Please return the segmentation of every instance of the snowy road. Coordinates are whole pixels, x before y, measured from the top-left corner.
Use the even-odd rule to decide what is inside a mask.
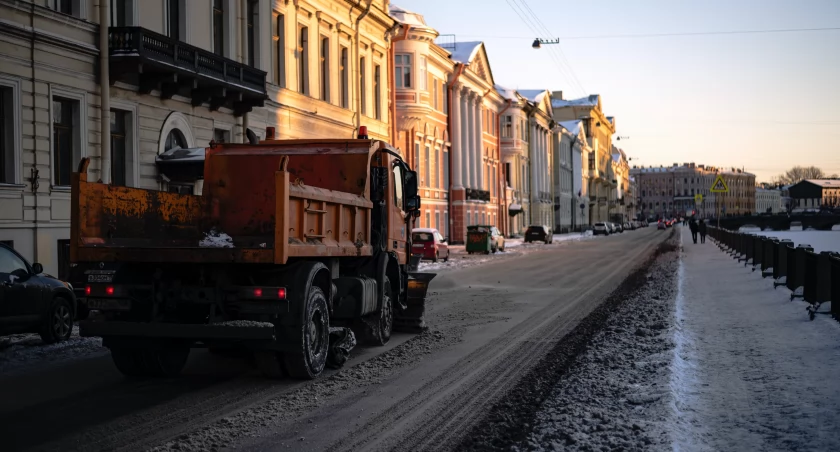
[[[605,299],[665,237],[667,233],[650,228],[613,236],[541,247],[521,253],[516,253],[440,275],[432,284],[427,318],[432,330],[420,336],[395,335],[388,347],[358,349],[343,371],[329,372],[313,382],[269,381],[261,378],[247,361],[194,352],[182,378],[170,380],[126,380],[118,374],[107,356],[96,356],[0,378],[0,431],[9,450],[144,450],[157,446],[157,450],[274,450],[279,448],[316,450],[403,449],[422,450],[454,448],[485,413],[485,409],[521,379],[560,340]]]

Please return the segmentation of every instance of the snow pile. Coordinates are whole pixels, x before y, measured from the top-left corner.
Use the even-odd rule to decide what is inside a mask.
[[[78,326],[75,326],[71,336],[67,341],[51,344],[44,344],[39,335],[35,334],[19,334],[0,337],[0,375],[7,375],[37,367],[56,364],[70,360],[87,358],[101,355],[107,353],[107,349],[102,346],[101,338],[83,338],[78,335]]]
[[[212,229],[210,232],[205,234],[205,238],[199,242],[199,247],[218,248],[234,248],[233,239],[228,234]]]
[[[658,261],[654,266],[643,289],[631,295],[609,318],[603,330],[597,333],[585,351],[556,385],[554,392],[545,402],[536,419],[535,426],[522,448],[529,450],[575,450],[586,451],[609,450],[652,450],[668,448],[666,431],[661,419],[668,413],[668,391],[669,368],[673,343],[670,336],[677,269],[676,259],[670,254]]]
[[[786,239],[793,241],[794,245],[805,244],[811,245],[817,253],[824,251],[829,251],[840,252],[840,231],[759,231],[754,234],[770,237],[777,237],[779,240]]]

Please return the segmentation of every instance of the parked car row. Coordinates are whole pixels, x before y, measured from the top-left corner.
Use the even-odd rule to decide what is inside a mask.
[[[632,220],[624,223],[604,222],[595,223],[593,227],[593,235],[610,235],[614,233],[621,233],[625,231],[634,230],[647,226],[647,224],[639,221]]]

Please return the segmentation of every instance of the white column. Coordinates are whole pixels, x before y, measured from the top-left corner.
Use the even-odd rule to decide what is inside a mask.
[[[453,98],[451,107],[450,118],[452,126],[452,137],[450,137],[452,146],[451,150],[453,163],[450,172],[452,188],[458,189],[463,188],[462,175],[462,156],[463,148],[461,144],[461,136],[462,132],[461,125],[461,103],[460,86],[453,86]],[[446,187],[447,191],[450,188]]]
[[[476,121],[475,108],[476,100],[475,93],[471,92],[469,94],[469,116],[468,120],[469,128],[468,126],[469,133],[468,133],[470,160],[471,163],[469,171],[470,179],[470,188],[478,189],[476,173],[479,165],[476,158],[476,154],[475,125]]]
[[[483,145],[482,132],[483,116],[481,107],[482,105],[482,98],[476,95],[475,112],[475,127],[476,145],[475,149],[477,166],[476,164],[476,188],[483,190],[486,188],[484,182],[484,170],[485,170],[483,158]]]
[[[471,188],[470,174],[471,164],[469,138],[470,132],[468,117],[469,119],[469,101],[468,92],[464,91],[461,94],[461,106],[460,111],[461,129],[461,141],[462,169],[463,185],[467,188]]]
[[[539,157],[537,135],[537,128],[535,123],[528,124],[530,128],[529,147],[530,152],[529,152],[531,171],[531,181],[529,189],[531,193],[531,200],[539,200],[539,175]],[[537,207],[535,203],[532,202],[532,211]]]

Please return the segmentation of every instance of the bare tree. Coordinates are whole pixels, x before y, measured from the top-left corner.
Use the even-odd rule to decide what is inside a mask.
[[[821,179],[826,177],[824,172],[819,168],[812,166],[806,167],[796,166],[785,172],[786,173],[775,176],[774,181],[785,185],[794,184],[806,179]]]

